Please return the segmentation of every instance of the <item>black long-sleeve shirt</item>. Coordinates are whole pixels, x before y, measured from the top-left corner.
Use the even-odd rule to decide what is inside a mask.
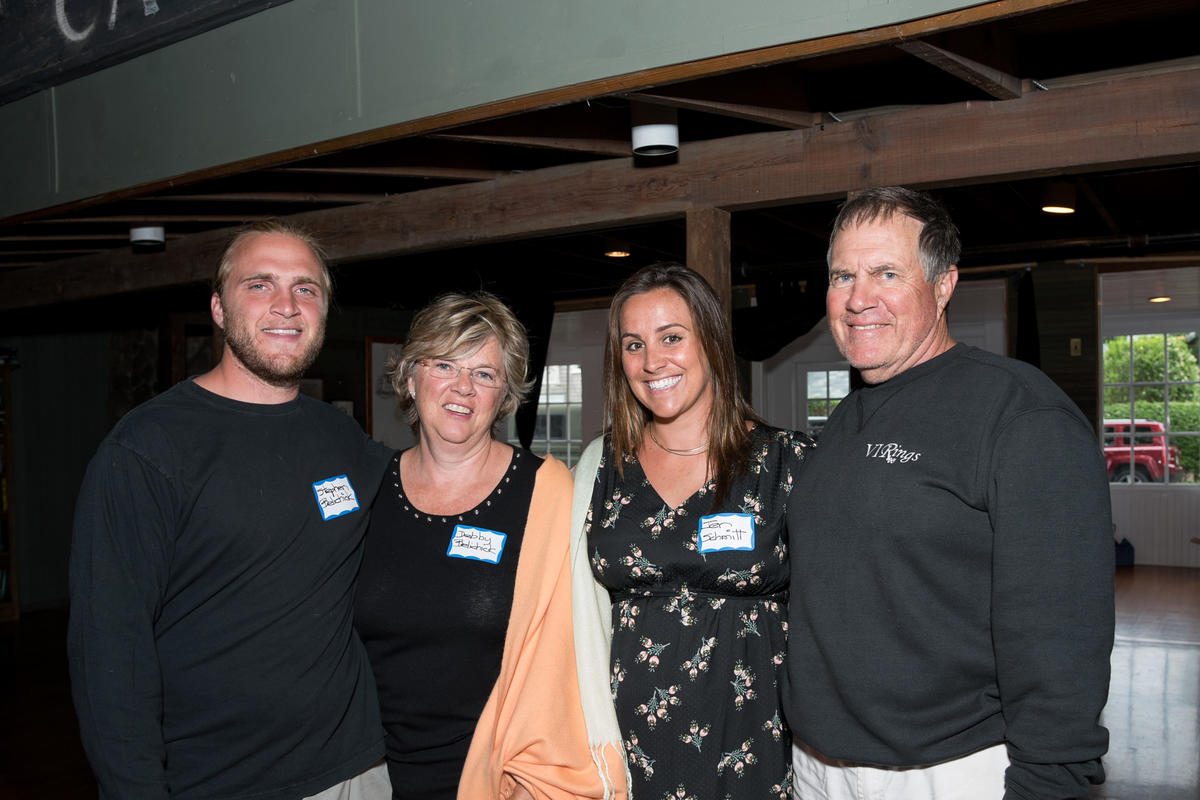
[[[71,609],[68,641],[72,686],[83,741],[104,798],[297,798],[320,791],[365,769],[384,755],[373,678],[362,647],[352,631],[353,582],[360,562],[368,512],[391,453],[365,436],[355,422],[330,406],[303,396],[278,406],[241,403],[209,393],[189,380],[126,415],[103,442],[88,468],[77,506],[70,564]]]
[[[1099,757],[1107,750],[1107,731],[1097,723],[1107,696],[1113,629],[1113,550],[1107,477],[1095,434],[1075,405],[1041,372],[1025,364],[960,345],[879,385],[855,391],[834,410],[806,469],[797,481],[797,519],[788,521],[792,535],[788,720],[799,739],[830,758],[883,766],[922,766],[951,759],[1003,742],[1009,753],[1006,799],[1086,797],[1088,783],[1104,780]]]

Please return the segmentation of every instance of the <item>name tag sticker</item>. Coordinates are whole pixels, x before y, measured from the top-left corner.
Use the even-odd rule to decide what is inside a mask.
[[[747,513],[725,513],[703,516],[699,522],[699,552],[705,553],[729,550],[753,550],[755,545],[755,524],[754,515]]]
[[[346,475],[340,475],[314,482],[312,486],[318,506],[324,521],[330,520],[358,510],[360,506],[356,493]]]
[[[499,564],[508,534],[486,529],[467,526],[459,524],[454,528],[446,555],[450,557],[477,560],[492,564]]]

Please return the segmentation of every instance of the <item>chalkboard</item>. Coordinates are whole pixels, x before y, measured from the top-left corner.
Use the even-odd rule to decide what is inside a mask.
[[[0,0],[0,105],[159,48],[282,3],[288,0]]]

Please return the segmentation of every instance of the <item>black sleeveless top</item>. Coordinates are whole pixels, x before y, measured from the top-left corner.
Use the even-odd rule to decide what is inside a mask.
[[[356,594],[355,623],[370,659],[376,680],[387,741],[388,767],[396,799],[453,800],[475,726],[498,676],[511,605],[519,554],[540,458],[530,452],[514,449],[508,470],[488,497],[476,507],[460,515],[430,515],[414,507],[405,495],[396,454],[373,508]]]

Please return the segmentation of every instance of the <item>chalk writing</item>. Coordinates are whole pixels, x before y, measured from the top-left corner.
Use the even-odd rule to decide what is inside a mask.
[[[70,21],[66,7],[66,0],[55,0],[55,17],[59,31],[68,41],[79,42],[88,38],[95,28],[97,19],[93,18],[85,28],[81,30],[74,27]],[[106,27],[111,31],[116,27],[119,0],[112,0]],[[150,16],[158,13],[159,9],[157,0],[142,0],[143,16]]]
[[[112,65],[206,31],[277,4],[287,0],[174,0],[169,4],[158,0],[61,0],[11,3],[0,0],[0,105],[37,91]]]

